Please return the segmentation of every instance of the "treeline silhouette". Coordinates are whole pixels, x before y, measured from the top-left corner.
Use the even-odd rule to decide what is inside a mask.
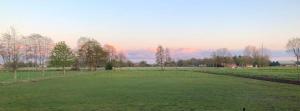
[[[205,58],[194,58],[182,60],[174,60],[171,56],[169,49],[159,45],[155,54],[156,60],[156,64],[148,64],[147,61],[142,61],[135,63],[129,60],[123,52],[117,52],[114,46],[107,44],[103,45],[95,39],[86,37],[82,37],[78,39],[77,46],[73,49],[63,42],[54,43],[51,38],[36,33],[25,36],[17,34],[14,28],[11,27],[8,32],[2,34],[0,40],[0,49],[1,63],[3,68],[9,70],[16,72],[19,67],[31,67],[37,70],[43,71],[50,67],[71,67],[72,70],[77,70],[84,69],[95,70],[99,67],[104,67],[107,69],[113,69],[113,67],[149,67],[158,66],[162,68],[167,67],[201,67],[199,66],[208,67],[253,67],[276,66],[280,65],[279,62],[274,61],[270,61],[270,56],[265,48],[258,48],[254,46],[246,46],[241,55],[232,55],[230,51],[226,48],[221,48],[216,50],[211,53],[211,57]],[[288,50],[294,50],[298,51],[296,46],[300,46],[300,45],[294,44],[296,42],[288,42]],[[296,39],[292,41],[300,40]]]

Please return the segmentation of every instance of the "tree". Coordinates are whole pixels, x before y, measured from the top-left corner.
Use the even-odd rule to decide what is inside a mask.
[[[129,67],[134,67],[135,64],[131,61],[129,60],[128,59],[125,63],[126,66]]]
[[[75,55],[74,61],[72,65],[71,70],[76,71],[80,71],[80,67],[79,58],[76,56]]]
[[[234,62],[237,66],[243,66],[244,65],[243,61],[243,57],[241,56],[235,56],[232,58]]]
[[[287,52],[293,53],[296,58],[297,64],[299,63],[300,55],[300,38],[292,38],[294,39],[290,39],[287,44],[286,46]]]
[[[83,58],[85,65],[88,66],[90,71],[95,70],[96,70],[97,66],[98,66],[103,62],[106,60],[106,55],[107,55],[102,48],[99,42],[95,40],[92,39],[88,41],[83,45],[82,46],[79,50],[79,54],[80,58]]]
[[[127,59],[127,58],[123,52],[119,52],[121,53],[118,53],[116,63],[117,61],[117,66],[120,67],[122,67],[126,65],[126,63],[125,63]]]
[[[165,50],[165,66],[171,66],[172,64],[172,60],[169,49],[167,47]]]
[[[21,42],[20,44],[19,38],[14,28],[12,26],[9,31],[7,33],[3,33],[1,37],[1,55],[4,62],[4,65],[9,68],[14,72],[14,78],[16,81],[17,77],[17,73],[18,65],[20,58],[21,54],[20,52],[21,46]]]
[[[26,62],[30,62],[29,61],[33,63],[36,70],[38,70],[39,62],[39,54],[41,47],[41,40],[42,36],[39,34],[31,34],[30,36],[24,37],[25,47],[26,55],[25,53],[26,58]]]
[[[280,63],[277,61],[272,61],[272,63],[271,61],[269,65],[272,66],[280,66]]]
[[[214,61],[215,65],[215,66],[219,67],[223,67],[228,64],[231,63],[232,63],[233,60],[232,60],[230,51],[229,50],[225,48],[220,48],[222,49],[217,49],[216,51],[212,52],[212,57]]]
[[[86,60],[85,56],[81,56],[80,54],[81,52],[80,51],[83,45],[87,43],[87,42],[91,40],[90,38],[84,37],[80,37],[77,42],[77,48],[75,54],[76,57],[78,61],[75,62],[79,62],[75,64],[77,65],[73,65],[77,67],[76,69],[80,69],[80,67],[85,67],[86,65],[86,61],[84,60]]]
[[[246,46],[243,52],[243,57],[242,58],[244,65],[245,66],[250,65],[254,65],[254,59],[256,56],[258,52],[255,46]]]
[[[107,58],[108,56],[107,60],[108,58],[108,62],[110,62],[114,64],[117,58],[117,53],[115,47],[111,45],[107,44],[105,44],[103,48],[106,53],[107,53]]]
[[[164,70],[165,58],[165,53],[164,48],[160,45],[159,45],[156,50],[156,60],[157,66],[158,64],[161,68],[161,70]]]
[[[44,40],[43,44],[44,42],[43,48],[43,52],[42,56],[43,60],[43,65],[42,63],[43,67],[43,73],[46,67],[47,68],[49,57],[51,53],[52,48],[53,50],[54,44],[54,43],[51,38],[47,37],[44,37],[43,42]]]
[[[145,61],[140,61],[138,64],[139,67],[149,67],[150,65]]]
[[[204,64],[208,67],[214,67],[214,60],[211,58],[204,58],[203,60],[203,64]]]
[[[90,38],[84,37],[80,37],[77,42],[77,48],[79,49],[87,42],[91,40]]]
[[[1,59],[0,60],[4,61],[5,63],[4,59],[5,61],[5,56],[6,52],[5,49],[5,45],[3,45],[0,41],[0,55]]]
[[[65,76],[66,71],[65,67],[69,66],[73,63],[74,59],[74,55],[71,50],[65,43],[64,41],[60,41],[62,42],[58,42],[55,46],[51,53],[50,59],[50,63],[54,66],[58,66],[63,68],[63,73]]]
[[[33,63],[34,66],[36,70],[41,69],[43,73],[45,69],[47,64],[47,59],[48,61],[49,56],[54,44],[51,38],[46,37],[39,34],[31,34],[31,35],[23,37],[22,41],[23,43],[23,47],[24,55],[23,59],[25,60],[24,63]]]
[[[293,38],[289,40],[286,46],[287,50],[287,52],[293,53],[296,58],[297,72],[299,68],[298,69],[300,54],[300,38]],[[298,74],[298,81],[300,81],[300,74]]]
[[[248,46],[244,49],[243,62],[246,65],[252,64],[251,65],[260,67],[267,66],[269,63],[270,62],[268,53],[266,53],[266,49],[263,48],[259,49],[254,46]]]

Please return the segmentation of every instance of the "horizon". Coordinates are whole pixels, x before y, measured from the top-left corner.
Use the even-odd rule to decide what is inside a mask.
[[[127,1],[116,0],[110,1],[96,1],[92,0],[88,2],[84,1],[61,1],[57,0],[47,1],[27,0],[29,1],[13,0],[11,1],[0,1],[0,19],[0,32],[3,33],[11,26],[15,27],[20,34],[27,35],[34,33],[38,33],[45,36],[51,37],[55,42],[64,41],[73,48],[76,46],[77,39],[81,37],[90,37],[99,41],[102,45],[106,44],[110,44],[116,47],[119,51],[123,51],[130,55],[129,59],[142,59],[153,58],[151,51],[159,45],[170,48],[172,52],[178,55],[177,59],[183,58],[184,59],[193,57],[198,58],[209,56],[209,51],[220,48],[227,48],[233,52],[238,54],[238,52],[248,45],[259,47],[263,44],[265,48],[271,50],[271,60],[294,60],[293,56],[287,53],[285,48],[287,41],[291,38],[300,36],[300,30],[296,27],[300,25],[299,7],[300,1],[293,0],[279,1],[270,0],[238,1],[234,0],[226,1],[221,0],[207,1],[196,1],[192,0],[186,1],[177,0],[173,1],[139,1],[135,0]]]

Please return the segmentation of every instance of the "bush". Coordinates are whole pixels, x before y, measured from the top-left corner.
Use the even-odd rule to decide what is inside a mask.
[[[113,64],[110,62],[105,65],[105,70],[112,70],[113,68]]]
[[[80,64],[78,58],[75,58],[74,63],[72,65],[71,70],[74,71],[80,71]]]
[[[71,70],[74,71],[80,71],[80,68],[76,66],[72,65]]]

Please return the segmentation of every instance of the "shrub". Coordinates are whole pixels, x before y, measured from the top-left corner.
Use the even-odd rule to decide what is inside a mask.
[[[110,62],[108,62],[105,66],[105,70],[112,70],[113,68],[113,64]]]

